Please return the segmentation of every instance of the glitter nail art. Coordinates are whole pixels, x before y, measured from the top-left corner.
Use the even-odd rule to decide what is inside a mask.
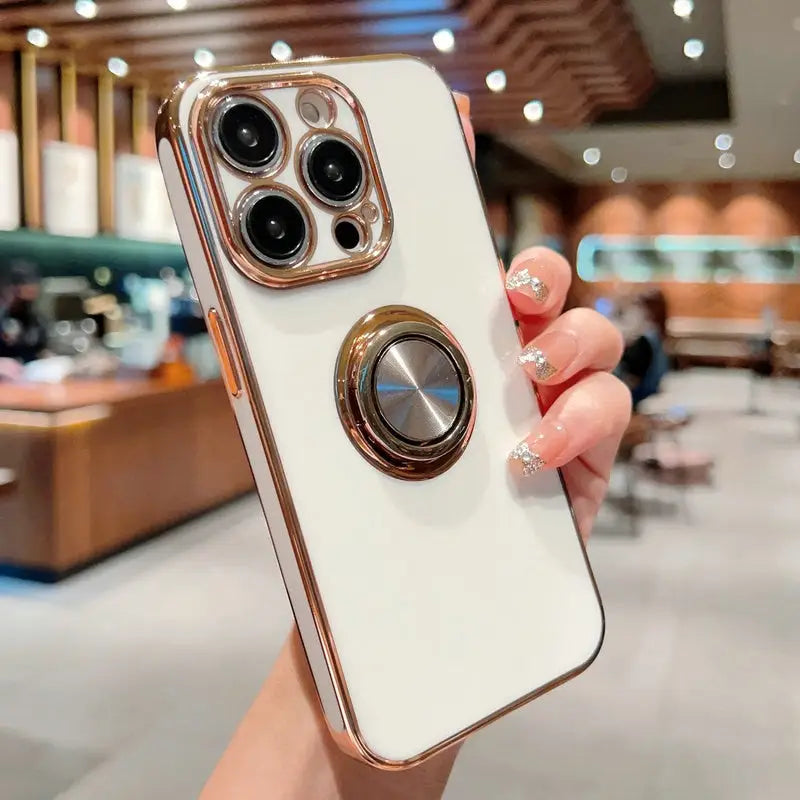
[[[544,302],[547,298],[549,294],[549,290],[543,281],[536,277],[530,275],[528,269],[523,268],[515,273],[506,280],[506,288],[509,290],[518,290],[526,286],[529,286],[535,298],[540,302]]]
[[[527,477],[541,470],[544,466],[544,460],[537,454],[533,452],[524,440],[512,450],[510,456],[512,460],[520,461],[522,464],[523,475]]]
[[[528,345],[519,355],[518,360],[521,365],[533,364],[537,380],[543,381],[553,376],[557,370],[547,358],[542,350],[532,345]]]

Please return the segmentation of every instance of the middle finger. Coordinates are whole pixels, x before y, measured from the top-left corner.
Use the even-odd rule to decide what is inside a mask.
[[[553,321],[547,328],[524,347],[519,357],[519,362],[534,381],[540,384],[552,385],[562,383],[584,370],[612,370],[617,364],[623,352],[623,341],[619,332],[610,321],[596,311],[585,308],[576,308],[568,311]]]

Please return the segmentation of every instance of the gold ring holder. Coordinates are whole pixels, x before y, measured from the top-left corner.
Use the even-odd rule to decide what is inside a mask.
[[[409,480],[424,480],[441,474],[454,464],[466,448],[475,425],[476,403],[474,379],[470,366],[458,342],[446,327],[434,317],[416,308],[397,305],[378,308],[361,318],[350,330],[341,346],[336,366],[335,390],[339,416],[348,436],[358,451],[374,466],[393,477]],[[427,340],[440,347],[452,362],[460,380],[461,404],[453,424],[444,436],[429,442],[413,443],[397,435],[380,413],[373,386],[374,373],[381,356],[393,344],[410,338]]]

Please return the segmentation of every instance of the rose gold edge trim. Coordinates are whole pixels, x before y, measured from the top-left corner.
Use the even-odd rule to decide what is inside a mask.
[[[388,252],[394,226],[393,216],[383,177],[374,152],[374,145],[363,109],[347,87],[336,80],[312,70],[301,73],[281,73],[272,79],[255,80],[253,76],[226,78],[231,69],[215,73],[215,80],[201,91],[190,112],[190,131],[198,143],[196,150],[202,171],[208,185],[216,217],[219,221],[229,220],[230,216],[227,200],[221,192],[215,162],[211,155],[214,149],[206,134],[199,133],[199,120],[208,118],[222,91],[235,90],[242,86],[248,87],[244,93],[252,94],[268,88],[301,87],[307,84],[326,89],[340,96],[352,109],[363,140],[357,144],[364,146],[366,162],[374,182],[383,223],[380,234],[369,249],[352,257],[306,267],[301,265],[290,270],[274,269],[246,257],[236,248],[228,225],[218,225],[218,231],[235,267],[247,277],[255,282],[273,289],[292,288],[367,272],[379,265]]]
[[[236,367],[222,318],[217,309],[212,307],[208,313],[208,326],[211,337],[217,351],[224,383],[230,394],[235,398],[239,398],[242,393],[241,382],[239,378],[239,371]]]
[[[395,770],[412,767],[452,746],[478,730],[575,677],[587,669],[597,657],[605,637],[605,612],[596,582],[578,526],[561,469],[558,473],[601,616],[601,629],[595,649],[583,663],[546,684],[521,697],[414,757],[399,761],[384,759],[373,752],[364,740],[355,717],[322,606],[286,480],[259,390],[249,369],[251,365],[245,348],[240,347],[241,331],[235,319],[229,315],[230,305],[226,287],[220,281],[210,249],[202,234],[202,223],[192,195],[187,191],[188,202],[206,255],[210,274],[221,305],[230,323],[236,359],[240,362],[242,378],[282,510],[302,581],[345,727],[341,732],[330,730],[332,736],[340,748],[377,768]],[[166,139],[174,153],[178,170],[187,189],[187,175],[178,144],[180,134],[177,113],[180,100],[187,84],[183,82],[176,86],[160,108],[156,124],[156,140]],[[418,61],[429,68],[444,82],[440,73],[431,65],[419,58],[400,54],[326,60],[337,63],[354,63],[391,58],[400,58]],[[484,200],[473,165],[473,177],[489,231],[489,221]],[[470,157],[466,137],[461,129],[465,153]],[[237,66],[220,72],[224,74],[243,70]],[[458,114],[457,106],[452,98],[454,112]],[[315,61],[306,63],[320,64],[325,62]],[[261,65],[266,70],[272,65]],[[536,392],[537,401],[542,404]]]
[[[322,652],[345,729],[355,745],[359,737],[354,732],[352,708],[332,641],[330,631],[290,493],[259,388],[252,371],[252,366],[237,318],[230,314],[231,304],[229,292],[223,277],[217,268],[217,261],[204,234],[202,210],[197,208],[193,194],[189,190],[189,177],[180,149],[179,104],[187,85],[180,83],[161,105],[156,122],[156,145],[163,139],[167,141],[173,153],[204,254],[209,272],[222,312],[228,321],[232,337],[231,346],[238,365],[247,400],[251,410],[285,522],[288,535]],[[338,738],[339,732],[331,729],[331,735]]]

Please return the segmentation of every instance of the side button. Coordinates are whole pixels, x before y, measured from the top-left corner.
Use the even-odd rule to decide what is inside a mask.
[[[234,398],[238,398],[242,393],[242,385],[225,325],[218,311],[212,307],[209,311],[208,318],[209,332],[216,348],[220,362],[223,380],[227,389]]]

